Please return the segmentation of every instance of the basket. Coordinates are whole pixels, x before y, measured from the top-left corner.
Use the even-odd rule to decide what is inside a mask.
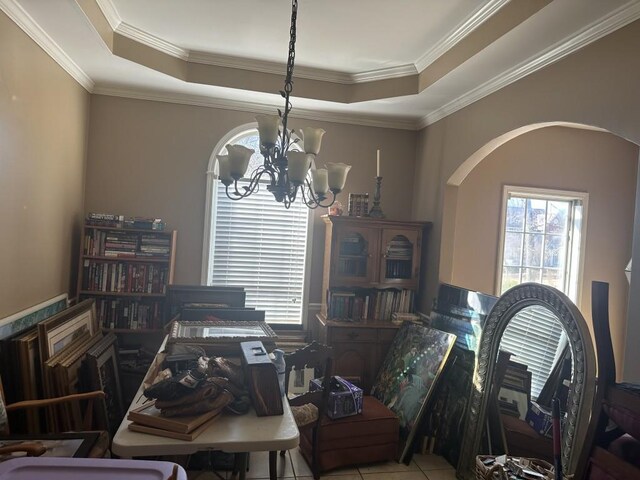
[[[478,455],[476,458],[476,467],[475,472],[476,476],[476,480],[507,480],[509,477],[509,471],[508,467],[497,464],[485,465],[484,461],[493,459],[497,456],[490,455]],[[514,460],[518,462],[525,460],[529,462],[529,468],[545,475],[550,480],[554,480],[553,467],[550,463],[543,460],[534,458],[508,457],[509,460]]]

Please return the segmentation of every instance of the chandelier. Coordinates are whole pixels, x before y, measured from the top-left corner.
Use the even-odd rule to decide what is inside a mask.
[[[293,88],[293,75],[295,55],[296,25],[298,1],[292,0],[292,6],[289,49],[284,86],[284,90],[279,92],[284,99],[284,113],[278,108],[278,115],[260,115],[256,116],[260,141],[260,152],[265,160],[247,178],[245,177],[250,158],[256,151],[241,145],[226,145],[227,155],[217,155],[219,166],[219,179],[224,184],[227,197],[233,200],[239,200],[248,196],[259,190],[261,183],[274,195],[276,201],[282,203],[288,209],[298,196],[309,208],[328,207],[334,203],[337,195],[344,187],[350,166],[343,163],[326,163],[326,168],[316,168],[315,160],[320,150],[321,141],[325,131],[320,128],[305,127],[298,132],[287,129],[288,117],[292,107],[289,99]],[[302,151],[297,144],[299,139],[294,137],[300,132],[303,145]]]

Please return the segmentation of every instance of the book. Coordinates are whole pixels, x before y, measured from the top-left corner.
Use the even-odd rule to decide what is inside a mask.
[[[129,412],[127,419],[138,424],[153,428],[176,433],[189,434],[206,422],[220,413],[221,409],[212,410],[199,415],[193,416],[163,417],[160,410],[155,407],[155,401],[142,406]]]
[[[197,428],[188,433],[182,433],[165,430],[135,423],[136,422],[128,424],[128,429],[132,431],[166,437],[187,441],[192,441],[213,424],[219,415],[215,415]]]

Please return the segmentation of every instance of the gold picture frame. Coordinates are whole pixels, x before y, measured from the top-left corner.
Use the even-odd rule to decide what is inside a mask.
[[[38,324],[39,341],[40,349],[40,361],[42,364],[52,356],[57,353],[85,331],[88,331],[90,335],[94,335],[98,331],[98,327],[94,299],[88,299],[62,311]]]
[[[266,322],[260,321],[209,320],[197,321],[183,321],[177,320],[172,324],[168,339],[168,343],[213,344],[236,344],[242,341],[254,341],[273,342],[277,339],[277,335]]]

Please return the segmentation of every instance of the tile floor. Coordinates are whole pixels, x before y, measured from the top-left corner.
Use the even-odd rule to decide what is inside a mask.
[[[434,455],[425,455],[415,454],[410,465],[406,465],[394,462],[383,463],[331,471],[320,478],[329,480],[455,480],[455,470],[444,458]],[[310,470],[298,449],[288,451],[285,457],[278,457],[278,478],[285,479],[314,480]],[[247,480],[269,479],[268,462],[268,452],[259,452],[250,454],[250,467],[247,473]],[[229,480],[231,476],[230,472],[218,472],[218,475],[210,472],[189,471],[189,480],[217,480],[224,479]]]

